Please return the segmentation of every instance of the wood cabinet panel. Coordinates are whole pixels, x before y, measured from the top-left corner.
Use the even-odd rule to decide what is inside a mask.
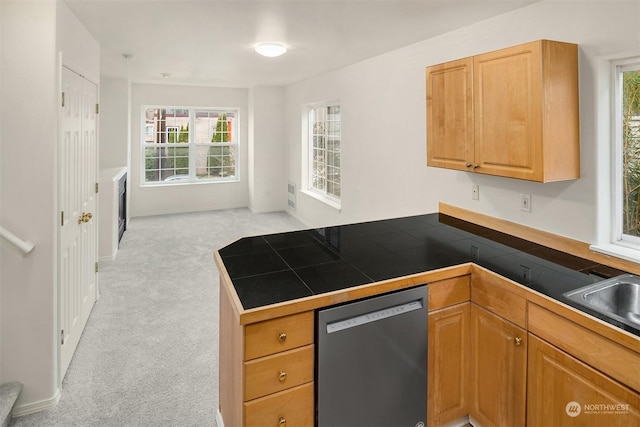
[[[250,400],[309,382],[314,381],[314,345],[299,348],[252,360],[244,364],[244,376],[245,380],[244,395],[244,400]]]
[[[475,128],[475,160],[479,167],[477,172],[541,181],[543,173],[542,159],[540,103],[541,71],[536,65],[540,63],[540,50],[537,44],[528,44],[481,55],[474,57],[474,99],[476,115]]]
[[[427,162],[428,166],[434,166],[460,170],[467,170],[473,158],[474,131],[473,122],[473,59],[470,57],[426,68],[427,94]]]
[[[483,427],[500,426],[516,427],[525,425],[527,336],[526,331],[475,304],[471,304],[471,342],[470,346],[471,362],[471,416],[479,422]]]
[[[314,311],[310,311],[302,313],[248,325],[245,328],[245,349],[244,360],[248,360],[283,351],[313,343],[314,339]]]
[[[578,49],[575,44],[544,40],[533,42],[427,67],[427,165],[541,182],[546,182],[579,178],[580,172]]]
[[[280,392],[244,403],[245,427],[256,427],[313,426],[314,422],[314,387],[313,383],[308,383],[282,392]]]
[[[471,301],[483,307],[522,328],[526,328],[526,321],[527,299],[512,292],[506,289],[514,285],[502,281],[498,276],[491,276],[485,275],[484,278],[475,275],[472,280],[471,295]]]
[[[533,303],[529,303],[528,328],[530,332],[558,347],[633,389],[640,391],[640,354],[618,344],[598,334],[593,332]]]
[[[220,319],[219,342],[219,410],[226,424],[232,426],[242,426],[243,412],[242,408],[243,396],[243,356],[244,332],[237,315],[233,308],[233,297],[230,292],[232,288],[226,281],[225,275],[220,274],[220,304],[219,313]]]
[[[640,395],[625,387],[551,345],[530,334],[529,339],[529,350],[527,423],[528,427],[567,426],[595,426],[624,427],[640,425]]]
[[[468,399],[468,383],[470,379],[469,370],[469,338],[470,302],[460,304],[429,313],[428,336],[428,397],[427,406],[428,426],[433,427],[445,424],[463,417],[469,414]]]
[[[428,309],[430,311],[461,303],[470,300],[470,278],[469,274],[464,276],[456,277],[431,283],[429,283],[428,292]]]

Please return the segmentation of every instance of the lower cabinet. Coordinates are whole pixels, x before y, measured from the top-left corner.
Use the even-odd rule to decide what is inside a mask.
[[[470,336],[471,340],[470,349],[471,376],[470,387],[470,416],[483,427],[500,426],[516,427],[525,425],[527,360],[527,334],[525,330],[509,322],[481,307],[472,303],[470,312],[471,326]]]
[[[262,427],[313,426],[314,422],[314,387],[313,383],[308,383],[303,385],[244,403],[245,427]]]
[[[468,403],[469,359],[469,335],[470,303],[466,302],[429,313],[428,328],[428,347],[429,351],[428,364],[428,409],[427,414],[428,426],[438,426],[465,417],[469,412]]]
[[[640,426],[640,395],[548,343],[529,333],[527,426],[533,427],[562,426],[600,426],[617,427]]]

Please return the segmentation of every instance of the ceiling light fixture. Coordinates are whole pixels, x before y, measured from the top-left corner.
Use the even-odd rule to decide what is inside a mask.
[[[283,44],[277,43],[260,43],[255,47],[255,51],[259,54],[268,57],[276,57],[281,55],[285,53],[287,49]]]

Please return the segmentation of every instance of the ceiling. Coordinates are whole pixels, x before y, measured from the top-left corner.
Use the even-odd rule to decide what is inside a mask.
[[[281,0],[277,1],[261,0],[63,0],[101,45],[101,75],[127,78],[135,82],[148,82],[246,87],[258,85],[285,85],[333,70],[535,2],[540,0],[463,1],[459,0]],[[259,42],[282,42],[290,50],[281,57],[267,58],[257,55],[252,48]],[[135,59],[126,60],[122,54],[134,55]],[[170,79],[164,79],[161,73],[171,73]]]

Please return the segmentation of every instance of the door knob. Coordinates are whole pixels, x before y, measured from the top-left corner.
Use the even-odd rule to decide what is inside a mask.
[[[518,337],[515,337],[514,340],[514,342],[516,346],[520,346],[522,342],[522,338]]]
[[[83,212],[81,216],[78,217],[78,223],[85,223],[89,222],[92,217],[92,214]]]

